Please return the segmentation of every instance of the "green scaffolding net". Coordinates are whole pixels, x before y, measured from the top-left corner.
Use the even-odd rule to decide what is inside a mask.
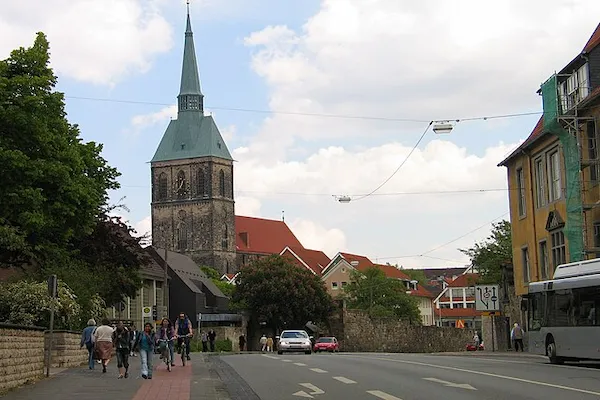
[[[559,121],[559,102],[557,86],[557,76],[553,75],[542,85],[543,111],[543,122],[544,130],[557,136],[562,146],[565,169],[565,186],[566,213],[564,233],[568,243],[570,262],[582,261],[584,257],[583,240],[583,207],[581,197],[581,182],[580,178],[581,164],[577,137],[563,128]]]

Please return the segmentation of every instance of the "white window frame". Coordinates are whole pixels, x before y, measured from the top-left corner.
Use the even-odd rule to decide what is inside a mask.
[[[556,149],[548,152],[547,159],[548,179],[549,183],[548,198],[550,203],[561,199],[562,195],[562,180],[561,173],[560,156],[559,151],[560,150]]]

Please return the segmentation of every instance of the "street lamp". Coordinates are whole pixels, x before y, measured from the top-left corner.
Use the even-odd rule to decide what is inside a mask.
[[[341,195],[343,196],[334,196],[337,201],[341,203],[347,204],[348,203],[352,200],[350,196],[346,195]]]
[[[453,129],[453,125],[447,121],[438,121],[437,123],[436,121],[433,127],[433,131],[437,134],[450,134]]]

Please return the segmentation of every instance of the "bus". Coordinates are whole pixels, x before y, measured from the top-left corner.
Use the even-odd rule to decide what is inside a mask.
[[[552,280],[529,283],[529,292],[524,301],[523,307],[528,313],[528,327],[529,349],[531,353],[547,356],[552,364],[561,364],[567,361],[600,360],[600,322],[597,315],[596,310],[600,303],[600,259],[593,259],[580,262],[558,265]]]

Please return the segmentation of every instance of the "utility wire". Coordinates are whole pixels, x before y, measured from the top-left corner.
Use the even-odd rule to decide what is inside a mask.
[[[352,200],[355,201],[361,200],[368,197],[372,195],[382,187],[394,177],[397,172],[401,169],[408,160],[413,153],[418,147],[433,123],[433,121],[430,121],[426,128],[421,135],[416,143],[412,148],[408,154],[392,174],[378,186],[373,190],[365,195],[364,195]]]
[[[339,114],[313,113],[284,111],[276,110],[267,110],[218,106],[205,106],[210,110],[218,110],[240,112],[267,114],[294,115],[298,116],[317,117],[345,119],[371,120],[397,122],[406,122],[423,123],[430,122],[429,120],[410,118],[404,118],[384,117],[361,115]],[[160,106],[173,106],[173,103],[166,103],[118,99],[99,98],[79,96],[63,96],[67,99],[94,101],[111,103],[134,104]],[[436,119],[433,121],[469,121],[519,117],[523,116],[538,115],[543,112],[525,112],[523,113],[503,114],[486,116],[462,118]]]

